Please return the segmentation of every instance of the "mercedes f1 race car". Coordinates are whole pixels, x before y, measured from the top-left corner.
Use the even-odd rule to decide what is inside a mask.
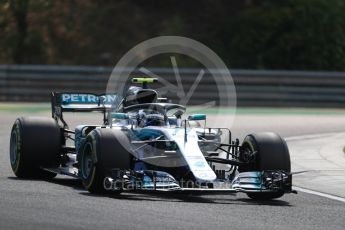
[[[51,92],[52,118],[38,117],[21,117],[16,120],[12,129],[10,141],[10,163],[15,175],[20,178],[52,178],[59,174],[67,175],[81,180],[85,188],[92,193],[151,192],[164,192],[196,194],[217,193],[232,193],[243,192],[253,199],[271,199],[278,198],[293,191],[289,151],[285,142],[280,136],[274,133],[257,133],[246,136],[242,143],[232,140],[231,132],[228,128],[205,127],[207,116],[203,114],[193,114],[186,116],[186,106],[170,103],[165,98],[159,98],[157,90],[148,88],[148,84],[157,80],[152,78],[133,78],[131,82],[143,85],[130,87],[124,95],[99,95],[84,93],[63,93]],[[98,125],[78,125],[71,131],[63,115],[67,112],[99,112],[103,114],[103,121]]]

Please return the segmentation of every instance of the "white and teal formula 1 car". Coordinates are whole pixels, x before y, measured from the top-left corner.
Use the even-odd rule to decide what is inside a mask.
[[[157,91],[146,86],[157,79],[149,78],[133,78],[132,83],[143,83],[142,87],[133,86],[129,88],[125,95],[97,95],[85,93],[52,93],[52,118],[38,117],[22,117],[17,119],[12,128],[10,144],[10,163],[16,176],[22,178],[52,178],[59,174],[71,176],[82,180],[84,187],[92,193],[149,192],[164,192],[197,194],[216,193],[231,193],[244,192],[252,199],[274,199],[292,191],[292,180],[289,151],[285,142],[280,136],[274,133],[258,133],[248,135],[240,145],[238,140],[232,142],[230,130],[225,128],[207,127],[200,125],[207,119],[205,114],[196,114],[185,116],[186,108],[180,104],[167,103],[159,97]],[[79,125],[72,130],[68,126],[62,115],[66,112],[96,112],[103,112],[103,121],[98,125]],[[228,137],[226,141],[221,141],[224,134]]]

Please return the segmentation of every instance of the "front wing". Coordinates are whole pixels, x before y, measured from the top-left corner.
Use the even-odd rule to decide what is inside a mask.
[[[104,181],[104,186],[107,191],[124,191],[147,192],[187,193],[188,194],[224,194],[241,192],[248,193],[258,193],[273,192],[296,193],[296,192],[292,190],[292,174],[281,171],[259,171],[243,172],[238,174],[232,182],[222,180],[199,184],[189,184],[193,186],[181,187],[180,184],[187,184],[177,182],[173,176],[165,172],[159,171],[153,171],[151,170],[126,172],[116,169],[112,171],[111,176],[106,177]]]

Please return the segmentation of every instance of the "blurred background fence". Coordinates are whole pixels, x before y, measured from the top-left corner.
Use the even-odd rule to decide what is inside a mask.
[[[255,70],[230,70],[235,84],[237,96],[237,105],[242,106],[297,107],[329,107],[340,108],[345,107],[345,72],[280,71]],[[83,92],[104,93],[112,68],[81,66],[17,65],[0,65],[0,101],[48,102],[50,91],[72,91]],[[217,97],[218,93],[214,84],[205,82],[191,99],[190,104],[197,104],[201,103],[206,99]],[[173,70],[165,68],[151,68],[152,72],[169,80],[175,79]],[[182,77],[197,76],[200,69],[180,69],[180,74]],[[189,84],[184,88],[189,88],[193,82],[188,80]],[[141,73],[137,72],[137,74],[144,75]]]

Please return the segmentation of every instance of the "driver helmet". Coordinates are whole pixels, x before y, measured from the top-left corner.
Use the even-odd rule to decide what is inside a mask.
[[[163,115],[159,114],[148,114],[145,116],[144,125],[145,126],[164,126],[165,124],[165,120]]]

